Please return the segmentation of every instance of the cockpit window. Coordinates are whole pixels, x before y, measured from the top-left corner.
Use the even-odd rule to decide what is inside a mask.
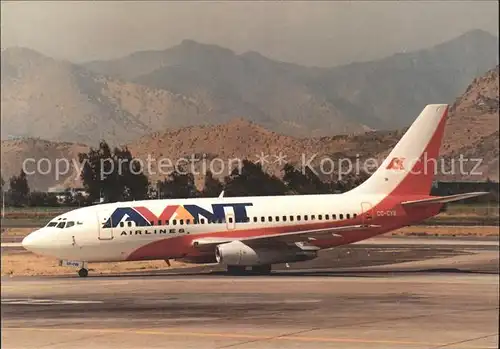
[[[75,224],[82,224],[82,222],[68,221],[62,221],[56,222],[58,221],[52,221],[47,224],[47,227],[56,227],[61,229],[65,228],[69,228],[73,226],[75,226]]]

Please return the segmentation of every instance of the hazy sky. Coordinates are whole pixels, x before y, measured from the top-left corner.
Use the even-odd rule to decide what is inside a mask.
[[[281,1],[273,2],[256,1],[196,2],[155,1],[121,2],[88,1],[62,2],[25,1],[1,2],[1,47],[22,46],[31,48],[53,57],[67,59],[75,62],[119,57],[138,50],[164,49],[180,43],[184,39],[191,39],[205,43],[212,43],[232,49],[238,53],[253,50],[275,59],[309,65],[329,66],[354,61],[362,61],[385,56],[398,52],[426,47],[448,40],[472,29],[483,29],[498,36],[498,1],[389,1],[385,2],[365,1],[332,1],[318,2]]]

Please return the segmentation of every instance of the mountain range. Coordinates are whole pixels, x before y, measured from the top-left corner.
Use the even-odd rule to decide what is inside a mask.
[[[77,155],[103,139],[114,145],[126,144],[136,157],[168,158],[174,161],[180,157],[201,156],[257,160],[260,154],[270,154],[267,170],[279,176],[282,163],[275,161],[281,152],[285,156],[284,160],[300,164],[300,154],[310,157],[317,153],[312,165],[317,166],[322,158],[383,158],[427,103],[450,103],[450,114],[442,149],[443,159],[451,160],[462,154],[470,159],[481,158],[480,175],[469,179],[498,179],[498,54],[497,39],[486,32],[472,31],[450,41],[426,50],[397,54],[381,60],[329,68],[306,67],[270,60],[253,51],[238,55],[227,49],[186,40],[179,45],[163,51],[138,52],[118,60],[92,62],[82,65],[56,60],[26,48],[8,48],[1,52],[2,113],[2,175],[4,179],[18,173],[25,158],[50,159],[53,165],[56,158],[77,159]],[[45,173],[27,177],[32,188],[42,190],[55,185],[81,186],[74,169],[56,179],[53,168]],[[438,175],[442,179],[468,179],[462,174]],[[163,178],[160,174],[152,174],[151,181]],[[202,180],[202,174],[195,177],[199,186]]]
[[[255,52],[247,52],[239,55],[225,48],[186,40],[166,50],[137,52],[120,59],[105,61],[95,61],[80,65],[52,59],[30,49],[20,48],[5,48],[1,54],[2,74],[1,78],[2,96],[2,139],[17,137],[33,137],[55,141],[78,142],[94,145],[102,138],[113,144],[129,143],[158,130],[171,130],[187,126],[224,124],[235,118],[241,118],[278,133],[298,137],[310,137],[360,133],[371,130],[397,129],[408,126],[419,111],[428,103],[452,102],[466,88],[470,81],[498,64],[498,39],[485,31],[475,30],[428,49],[405,53],[399,53],[377,61],[355,63],[331,68],[308,67],[271,60]]]
[[[264,170],[279,176],[284,163],[289,162],[300,167],[312,159],[311,165],[316,168],[323,159],[332,159],[336,165],[339,159],[346,158],[363,161],[368,158],[374,158],[379,164],[404,133],[405,128],[392,131],[368,131],[361,134],[303,138],[280,134],[244,119],[236,118],[224,124],[192,126],[154,132],[127,144],[133,155],[145,164],[148,157],[152,159],[151,171],[148,175],[152,183],[165,177],[159,171],[159,159],[170,159],[174,164],[179,158],[205,160],[197,162],[195,166],[195,177],[198,187],[202,186],[205,170],[210,168],[210,161],[217,157],[223,159],[225,166],[231,164],[230,159],[248,159],[256,162],[264,154]],[[451,106],[441,153],[445,166],[440,167],[451,174],[438,174],[437,179],[446,180],[482,180],[489,179],[498,181],[499,137],[499,65],[482,76],[474,79]],[[24,159],[30,157],[37,161],[46,157],[54,165],[58,159],[76,160],[79,152],[86,152],[90,148],[86,144],[50,141],[37,139],[2,140],[2,173],[4,180],[19,172]],[[27,176],[32,188],[44,190],[52,186],[70,187],[81,186],[74,164],[66,174],[56,178],[54,168],[48,171],[44,164],[41,169],[47,173]],[[465,170],[469,172],[473,170],[481,174],[468,175],[457,171],[458,164],[454,166],[455,173],[451,173],[450,166],[452,160],[457,160],[461,154],[467,159],[475,161],[466,161]],[[222,163],[214,161],[212,171],[218,172]],[[218,178],[229,174],[230,170],[226,166]],[[477,163],[476,159],[482,159],[479,168],[473,168]],[[28,170],[33,171],[36,165],[29,163]],[[326,172],[331,169],[325,166]]]

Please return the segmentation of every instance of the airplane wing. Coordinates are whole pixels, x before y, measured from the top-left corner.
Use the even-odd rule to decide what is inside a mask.
[[[483,195],[489,194],[489,192],[472,192],[470,193],[458,194],[447,196],[439,197],[435,197],[418,200],[408,201],[402,202],[401,205],[406,206],[414,206],[430,204],[435,203],[446,203],[466,199]]]
[[[338,233],[349,231],[371,229],[381,227],[377,225],[352,225],[348,226],[336,227],[331,228],[317,229],[302,231],[295,231],[291,232],[265,235],[246,237],[218,237],[210,238],[210,237],[193,240],[193,246],[201,248],[209,248],[219,244],[232,242],[233,241],[240,241],[252,246],[259,245],[267,245],[279,243],[287,243],[310,242],[318,239],[339,238],[344,237]]]

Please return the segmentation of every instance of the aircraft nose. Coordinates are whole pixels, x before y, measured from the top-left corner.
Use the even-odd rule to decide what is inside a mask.
[[[27,250],[31,252],[33,252],[39,248],[41,247],[40,244],[40,236],[39,231],[35,231],[24,237],[21,243],[23,247]]]
[[[21,243],[24,249],[31,251],[31,248],[33,244],[34,239],[33,237],[33,233],[31,233],[24,237]]]

